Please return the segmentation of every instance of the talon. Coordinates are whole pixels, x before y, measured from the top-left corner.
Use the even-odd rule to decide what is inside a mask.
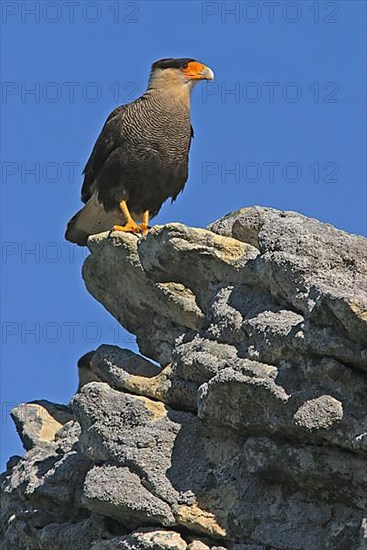
[[[139,229],[142,234],[145,235],[148,233],[149,229],[149,228],[147,224],[143,222],[139,225]]]
[[[121,201],[120,208],[125,217],[126,222],[124,226],[120,225],[114,225],[111,230],[108,236],[110,236],[113,231],[129,232],[129,233],[146,235],[148,232],[149,211],[144,211],[143,216],[142,223],[138,225],[134,220],[130,213],[130,212],[125,201]]]
[[[111,232],[116,231],[126,232],[133,233],[141,233],[140,226],[137,224],[132,220],[128,220],[126,224],[124,226],[118,225],[114,225],[111,230]]]

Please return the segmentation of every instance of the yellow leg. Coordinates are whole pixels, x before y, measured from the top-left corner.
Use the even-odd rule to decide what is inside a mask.
[[[119,205],[120,209],[124,216],[126,220],[126,222],[130,221],[134,221],[127,206],[127,204],[125,200],[124,200],[119,203]]]
[[[143,214],[142,218],[142,222],[139,226],[140,229],[142,234],[146,235],[148,232],[149,214],[149,210],[146,210]]]
[[[131,215],[126,203],[126,201],[121,201],[119,204],[121,212],[122,212],[125,218],[126,222],[124,226],[119,225],[115,225],[113,226],[111,231],[119,231],[136,233],[140,233],[141,231],[140,227],[134,220]]]

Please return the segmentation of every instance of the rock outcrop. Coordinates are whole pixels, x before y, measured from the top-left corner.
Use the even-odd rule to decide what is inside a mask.
[[[41,401],[18,406],[12,414],[26,450],[25,457],[12,457],[2,478],[1,549],[182,550],[367,550],[367,240],[295,213],[256,207],[234,212],[203,230],[176,224],[154,227],[145,238],[119,233],[95,235],[89,239],[90,256],[84,261],[83,276],[88,290],[128,330],[136,335],[141,355],[106,344],[87,356],[86,377],[68,407]]]

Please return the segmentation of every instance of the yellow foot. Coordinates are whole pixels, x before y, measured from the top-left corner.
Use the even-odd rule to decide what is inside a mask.
[[[149,229],[147,224],[143,222],[144,223],[142,223],[138,226],[140,231],[143,235],[146,235],[147,234]]]
[[[129,220],[124,226],[118,225],[114,225],[111,230],[111,232],[114,231],[118,231],[134,233],[141,233],[140,226],[133,221],[134,220]]]

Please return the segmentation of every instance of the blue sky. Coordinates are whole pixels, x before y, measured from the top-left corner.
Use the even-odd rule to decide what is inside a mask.
[[[66,222],[80,206],[81,172],[107,115],[115,106],[133,100],[145,90],[151,62],[164,57],[193,57],[213,68],[216,82],[197,86],[192,96],[192,122],[196,133],[190,155],[190,176],[185,191],[173,206],[167,203],[155,221],[160,224],[175,221],[201,227],[235,209],[255,204],[298,211],[354,233],[366,234],[365,49],[365,3],[357,1],[335,2],[120,2],[107,0],[103,2],[2,2],[2,150],[1,209],[2,246],[1,469],[9,456],[23,451],[7,412],[18,403],[42,398],[66,404],[77,388],[76,361],[83,353],[105,342],[136,350],[134,340],[85,290],[80,273],[86,251],[62,241]]]

